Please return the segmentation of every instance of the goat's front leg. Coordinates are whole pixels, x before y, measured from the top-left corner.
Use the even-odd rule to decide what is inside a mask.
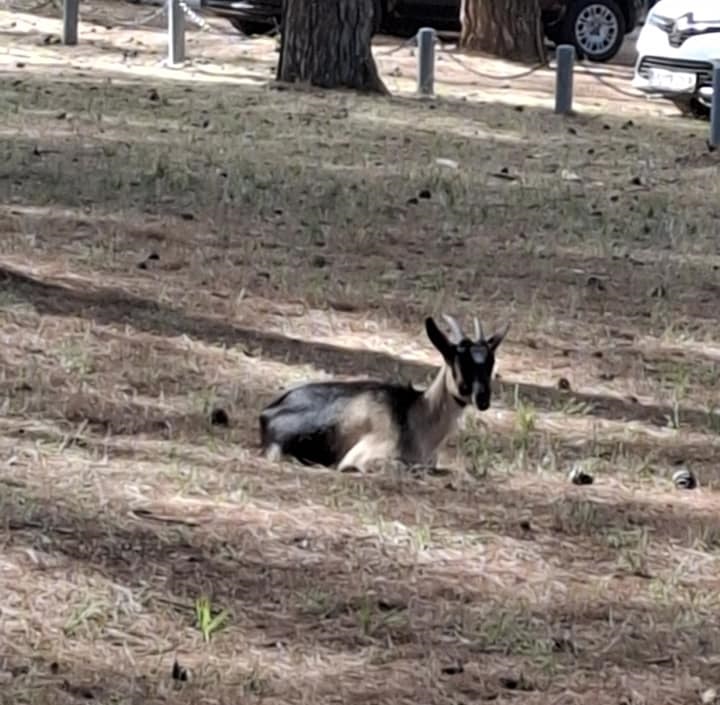
[[[263,451],[263,455],[265,459],[271,462],[277,462],[281,460],[283,455],[282,448],[279,443],[270,443]]]
[[[446,476],[452,473],[448,468],[438,467],[438,459],[437,455],[433,455],[433,456],[422,461],[413,463],[408,466],[408,474],[415,476]]]
[[[432,474],[436,467],[438,457],[436,452],[432,454],[424,457],[420,456],[415,458],[407,463],[407,469],[409,473],[413,475]]]
[[[338,465],[339,472],[348,472],[354,469],[364,474],[372,464],[391,460],[394,454],[394,444],[384,439],[371,435],[364,437],[351,448],[347,452]]]

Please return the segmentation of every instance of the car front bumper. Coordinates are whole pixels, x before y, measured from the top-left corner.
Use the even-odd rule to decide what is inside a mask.
[[[638,57],[636,61],[632,83],[633,87],[647,94],[676,99],[695,99],[703,105],[710,106],[713,92],[712,79],[714,61],[720,61],[720,32],[711,32],[694,36],[687,39],[679,46],[671,46],[668,34],[657,26],[645,25],[641,31],[637,44]]]
[[[660,56],[645,55],[638,59],[632,84],[634,88],[648,94],[671,98],[694,98],[709,108],[713,96],[712,78],[713,63],[709,61],[704,61],[681,59],[671,59]]]

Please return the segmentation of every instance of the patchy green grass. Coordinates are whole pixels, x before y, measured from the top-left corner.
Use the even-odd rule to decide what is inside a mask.
[[[58,67],[51,79],[14,66],[0,86],[0,331],[0,587],[0,702],[224,703],[457,703],[461,702],[706,703],[717,686],[719,556],[717,366],[717,159],[706,152],[696,124],[642,115],[586,114],[563,120],[539,108],[473,101],[389,99],[111,74]],[[409,478],[392,470],[360,477],[263,461],[257,453],[257,411],[283,385],[309,377],[375,375],[424,383],[439,360],[422,334],[422,317],[443,311],[481,318],[487,330],[512,318],[511,332],[499,355],[493,406],[485,415],[469,414],[442,458],[447,475]],[[679,465],[695,472],[701,488],[682,493],[670,481]],[[575,465],[594,475],[594,485],[573,486],[567,476]]]

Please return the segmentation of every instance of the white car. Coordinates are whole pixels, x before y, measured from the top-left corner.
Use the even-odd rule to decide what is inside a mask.
[[[720,61],[720,0],[659,0],[649,11],[637,41],[637,57],[632,85],[645,93],[669,99],[684,112],[706,112],[710,108],[712,97],[712,77],[714,61]]]

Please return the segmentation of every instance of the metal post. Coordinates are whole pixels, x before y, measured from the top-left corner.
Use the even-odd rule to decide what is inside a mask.
[[[173,66],[182,64],[185,60],[185,17],[181,6],[179,0],[168,0],[168,65]]]
[[[417,88],[419,95],[432,95],[434,90],[434,55],[435,33],[434,29],[430,28],[421,28],[417,34],[419,52],[418,59],[418,67]]]
[[[709,141],[710,145],[714,147],[720,147],[720,61],[715,61],[712,74],[712,84],[713,92],[711,106],[710,136]]]
[[[555,107],[556,114],[567,114],[572,111],[573,95],[573,73],[575,54],[575,49],[573,45],[562,44],[558,46],[556,52],[557,65],[556,70]]]
[[[68,45],[76,45],[78,41],[79,2],[79,0],[64,0],[63,5],[63,17],[62,40],[63,44]]]

